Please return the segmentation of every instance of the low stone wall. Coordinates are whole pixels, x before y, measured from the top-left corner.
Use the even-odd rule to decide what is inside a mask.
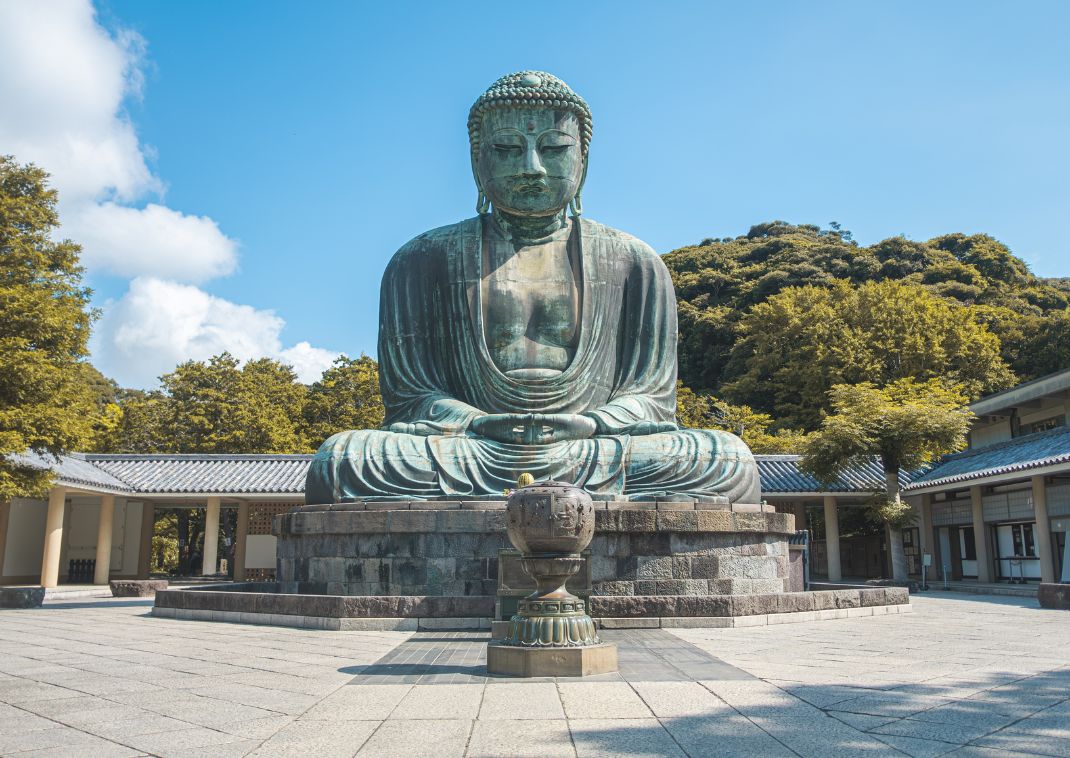
[[[44,587],[0,587],[0,609],[23,609],[40,607],[43,603],[46,592]]]
[[[266,587],[277,589],[277,585],[270,583],[255,583],[255,591],[245,591],[251,588],[241,582],[228,587],[214,586],[210,589],[169,589],[156,592],[155,608],[195,610],[333,618],[452,618],[491,617],[494,611],[494,596],[356,596],[289,594],[262,589]]]
[[[193,588],[158,591],[153,615],[167,618],[260,624],[332,630],[367,630],[470,629],[489,630],[504,622],[492,622],[494,597],[374,596],[321,596],[282,594],[268,590],[270,583],[240,583],[203,589]],[[590,612],[601,628],[737,627],[902,613],[911,611],[908,593],[899,587],[716,597],[682,596],[604,596],[591,598]]]
[[[870,589],[841,589],[826,591],[769,593],[733,596],[678,596],[590,597],[590,612],[592,616],[615,618],[670,617],[733,617],[905,604],[909,604],[909,593],[904,588],[874,588]]]
[[[368,503],[306,506],[277,518],[274,531],[278,538],[278,578],[281,592],[338,595],[486,596],[496,592],[499,550],[510,546],[505,531],[505,501],[478,500],[457,502]],[[593,594],[610,596],[685,595],[727,595],[783,592],[789,579],[787,539],[794,533],[793,515],[777,513],[767,506],[742,504],[679,502],[634,503],[595,501],[596,533],[590,548]]]
[[[111,580],[109,584],[112,597],[153,597],[157,591],[168,589],[168,579],[128,579],[126,580]]]
[[[1065,610],[1070,610],[1070,584],[1050,583],[1041,583],[1038,588],[1037,597],[1042,608]]]

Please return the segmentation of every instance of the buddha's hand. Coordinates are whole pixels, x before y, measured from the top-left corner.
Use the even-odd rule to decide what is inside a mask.
[[[515,444],[538,445],[578,439],[584,439],[593,436],[596,430],[596,424],[593,419],[576,414],[491,414],[475,418],[468,427],[471,433],[504,443]]]
[[[414,423],[396,422],[387,427],[387,431],[404,434],[420,436],[430,436],[454,434],[460,433],[456,428],[452,428],[430,422],[423,421],[419,421]]]
[[[675,423],[669,422],[657,422],[641,421],[624,428],[621,433],[637,436],[642,436],[667,432],[677,431],[679,427]]]

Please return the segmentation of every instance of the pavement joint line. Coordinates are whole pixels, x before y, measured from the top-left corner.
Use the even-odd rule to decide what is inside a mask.
[[[764,733],[791,753],[802,758],[806,758],[785,742],[756,722],[752,718],[714,691],[708,687],[705,683],[700,681],[699,684],[709,691],[713,696],[720,700],[729,708],[757,729]],[[758,680],[765,681],[763,678]],[[804,702],[797,698],[794,699]]]
[[[1070,698],[1065,698],[1062,700],[1058,701],[1038,710],[1023,716],[1012,722],[978,737],[976,737],[964,744],[973,746],[976,741],[1010,728],[1038,714],[1064,704],[1070,702]],[[977,747],[986,747],[981,745],[974,745]]]
[[[34,712],[22,707],[17,703],[6,703],[6,704],[23,711],[52,722],[63,728],[73,730],[85,734],[89,734],[95,738],[104,740],[134,750],[144,753],[148,753],[150,751],[145,751],[130,744],[122,742],[117,739],[106,737],[86,731],[81,727],[70,725],[48,716]],[[153,711],[143,706],[136,706],[137,707],[163,717],[173,719],[189,725],[190,728],[199,728],[217,732],[228,737],[234,737],[234,740],[226,740],[229,742],[238,740],[237,736],[205,725],[192,722],[177,717],[171,716]],[[119,701],[109,700],[105,695],[97,695],[90,693],[82,693],[90,695],[118,705],[130,705]],[[147,734],[165,734],[171,731],[181,731],[179,730],[165,730],[160,732],[152,732]],[[135,736],[146,736],[144,735],[132,735]]]

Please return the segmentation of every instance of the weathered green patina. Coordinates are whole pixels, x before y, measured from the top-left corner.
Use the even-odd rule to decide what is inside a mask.
[[[737,437],[720,431],[677,428],[675,418],[677,322],[674,290],[663,262],[649,246],[632,236],[580,217],[581,195],[593,125],[587,104],[560,80],[543,72],[528,71],[504,76],[475,102],[469,120],[473,167],[479,192],[479,216],[417,236],[394,255],[382,280],[379,342],[380,382],[387,417],[383,429],[346,431],[327,439],[314,458],[307,479],[306,502],[321,503],[380,498],[494,495],[513,485],[521,473],[580,484],[594,495],[632,498],[726,496],[737,503],[760,500],[758,472],[749,448]]]

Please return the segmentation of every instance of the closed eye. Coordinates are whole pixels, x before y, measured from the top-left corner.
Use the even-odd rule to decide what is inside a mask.
[[[517,152],[521,150],[521,148],[519,145],[511,144],[494,144],[493,146],[496,150],[504,152]]]
[[[554,154],[559,154],[567,150],[571,146],[567,145],[545,145],[540,148],[542,152]]]

